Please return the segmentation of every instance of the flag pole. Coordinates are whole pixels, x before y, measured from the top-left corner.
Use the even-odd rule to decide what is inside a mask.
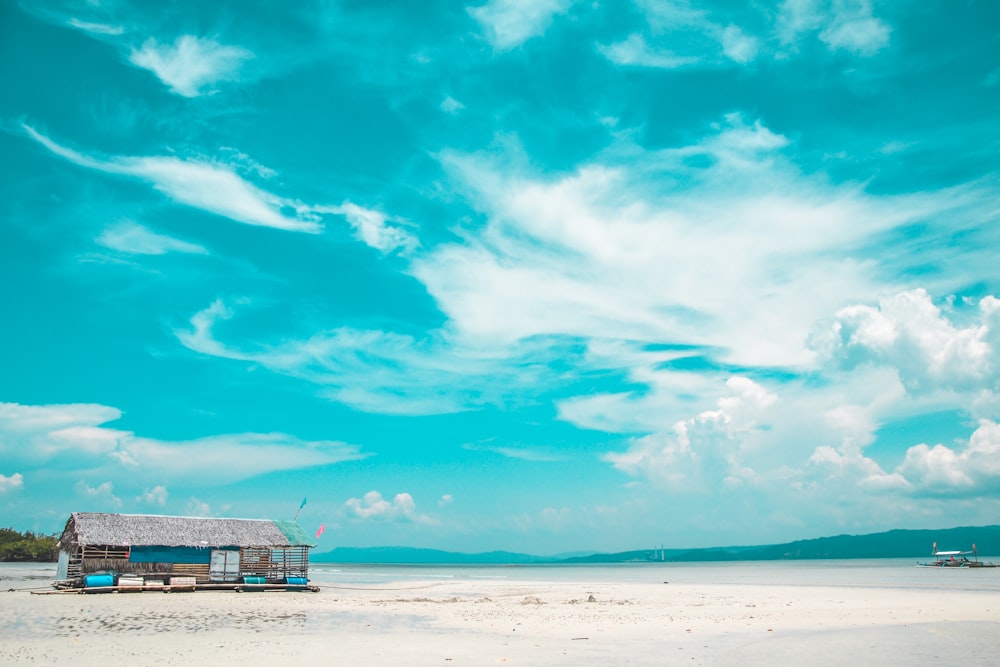
[[[307,502],[307,497],[304,497],[300,505],[293,518],[293,521],[296,521],[299,514],[299,513],[303,507],[304,508]]]

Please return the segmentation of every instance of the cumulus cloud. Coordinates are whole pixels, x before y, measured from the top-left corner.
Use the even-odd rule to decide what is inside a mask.
[[[712,488],[716,484],[738,485],[753,479],[755,472],[744,465],[741,453],[745,439],[753,430],[758,429],[769,408],[777,402],[776,396],[748,378],[736,376],[728,379],[726,383],[727,393],[717,401],[717,409],[704,411],[693,417],[676,423],[670,432],[662,432],[633,439],[627,451],[605,455],[604,459],[626,474],[646,476],[678,486],[699,482],[703,483],[702,488]]]
[[[30,126],[24,124],[26,134],[54,154],[80,166],[111,174],[142,179],[174,201],[243,223],[292,231],[317,233],[322,230],[316,215],[298,202],[280,197],[262,189],[245,180],[227,165],[162,156],[98,158],[86,155],[56,143]],[[285,211],[295,211],[295,217],[290,217]]]
[[[20,473],[15,473],[9,476],[0,474],[0,493],[4,493],[19,490],[23,488],[23,475]]]
[[[534,37],[541,35],[551,24],[554,16],[565,12],[573,4],[573,0],[490,0],[487,4],[467,9],[469,14],[481,25],[489,41],[497,51],[503,51],[513,48]]]
[[[105,481],[94,488],[81,479],[74,487],[77,494],[81,496],[98,507],[107,507],[118,508],[122,507],[122,503],[121,499],[114,495],[114,484],[110,481]]]
[[[370,491],[361,498],[351,498],[345,502],[344,507],[351,516],[363,520],[369,520],[403,522],[409,522],[423,524],[434,524],[434,520],[427,516],[417,512],[416,504],[409,493],[397,493],[392,501],[385,500],[378,491]]]
[[[165,506],[169,496],[168,490],[163,485],[157,485],[152,488],[137,498],[137,501],[152,505]]]
[[[950,446],[942,444],[929,445],[922,443],[908,448],[901,463],[889,472],[863,453],[863,448],[846,442],[838,449],[830,446],[817,447],[808,461],[804,478],[830,491],[836,483],[847,493],[892,494],[917,498],[947,498],[1000,497],[1000,423],[983,419],[967,442]]]
[[[908,480],[924,494],[931,495],[939,494],[943,495],[960,494],[965,496],[979,494],[995,496],[1000,495],[1000,423],[983,420],[964,447],[954,448],[939,444],[931,447],[923,443],[909,449],[897,472]]]
[[[134,65],[151,71],[176,94],[186,97],[195,97],[202,94],[213,85],[221,81],[237,79],[241,65],[253,56],[252,52],[240,47],[222,45],[212,39],[183,34],[172,44],[161,44],[154,38],[147,39],[139,49],[133,49],[129,59]]]
[[[146,227],[135,222],[126,220],[107,227],[96,239],[97,243],[111,249],[130,254],[153,255],[161,255],[171,252],[177,252],[193,254],[207,254],[207,250],[199,245],[154,232]]]
[[[883,298],[877,306],[855,305],[840,309],[832,320],[812,334],[810,343],[826,364],[849,370],[864,364],[879,364],[895,368],[909,392],[930,392],[944,389],[967,390],[995,390],[998,379],[998,354],[1000,342],[1000,300],[988,295],[978,302],[978,319],[967,326],[956,326],[934,302],[926,290],[920,288]]]

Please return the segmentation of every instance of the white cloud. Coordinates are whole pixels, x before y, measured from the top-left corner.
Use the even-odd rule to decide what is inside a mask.
[[[832,50],[843,50],[863,56],[871,56],[887,46],[890,40],[891,28],[883,21],[873,16],[871,0],[786,0],[780,8],[777,24],[777,31],[782,41],[787,44],[793,44],[804,34],[818,33],[818,38]]]
[[[431,525],[435,523],[430,517],[418,513],[415,502],[409,493],[397,493],[391,502],[384,499],[378,491],[369,491],[361,499],[351,498],[345,502],[344,506],[348,513],[354,517],[363,520],[394,521],[400,521]]]
[[[74,486],[75,491],[90,502],[95,503],[97,507],[109,507],[118,508],[122,507],[122,503],[121,499],[114,495],[114,487],[112,481],[106,481],[100,484],[96,487],[91,487],[85,481],[81,480]]]
[[[21,461],[63,470],[100,470],[103,474],[131,482],[175,481],[190,485],[209,485],[230,483],[265,473],[331,464],[365,457],[356,446],[334,441],[303,441],[289,435],[278,433],[227,434],[180,441],[168,441],[145,437],[105,426],[106,422],[117,420],[121,413],[115,409],[97,405],[64,405],[28,406],[11,403],[0,403],[0,452],[7,461]]]
[[[518,446],[503,446],[487,444],[467,444],[462,447],[469,451],[494,453],[504,457],[519,460],[533,462],[551,462],[563,460],[561,456],[556,455],[551,452],[538,449]]]
[[[655,29],[660,30],[706,26],[710,24],[705,11],[692,8],[689,0],[635,0],[637,6],[641,8],[645,14],[648,21]]]
[[[229,166],[172,157],[115,157],[104,159],[88,156],[58,144],[28,125],[23,125],[28,136],[58,156],[78,165],[107,173],[143,179],[176,202],[247,224],[301,232],[317,233],[322,230],[314,214],[298,202],[280,197],[259,188],[240,177]],[[296,210],[296,217],[288,217],[285,210]]]
[[[418,244],[417,238],[398,225],[389,225],[387,216],[380,212],[362,207],[350,202],[346,202],[339,206],[313,207],[312,211],[318,213],[330,213],[344,216],[355,231],[356,237],[371,247],[377,249],[383,254],[387,254],[398,251],[405,254],[415,249]]]
[[[1000,300],[988,295],[979,302],[978,320],[967,327],[956,327],[934,303],[925,289],[917,289],[882,299],[877,307],[862,305],[849,306],[839,310],[833,320],[812,334],[811,345],[819,351],[824,362],[850,370],[862,364],[880,364],[895,368],[909,392],[930,392],[944,390],[991,390],[996,387],[1000,368]]]
[[[252,52],[240,47],[222,45],[213,40],[192,35],[184,35],[177,38],[173,45],[161,44],[154,38],[147,39],[139,49],[133,49],[129,60],[137,66],[151,71],[175,93],[187,97],[195,97],[204,93],[205,89],[220,81],[237,79],[241,65],[253,56]]]
[[[83,21],[75,18],[71,18],[66,22],[72,27],[95,35],[110,36],[116,36],[124,34],[125,30],[123,26],[117,25],[111,25],[100,23]]]
[[[280,343],[268,346],[250,340],[244,347],[219,341],[213,329],[219,321],[233,317],[233,311],[220,299],[190,318],[191,328],[174,330],[179,341],[193,351],[218,357],[252,362],[275,372],[299,378],[320,385],[324,397],[341,402],[363,411],[385,414],[444,414],[495,402],[525,386],[538,387],[548,373],[546,369],[518,367],[518,359],[538,360],[534,355],[547,348],[540,342],[487,349],[465,347],[442,332],[433,332],[423,339],[378,330],[359,330],[345,327],[316,333],[302,340],[286,335]],[[558,357],[558,350],[545,353]]]
[[[165,506],[169,496],[168,490],[163,485],[157,485],[152,488],[137,498],[137,501],[152,505]]]
[[[490,0],[486,5],[469,8],[468,12],[483,28],[489,41],[497,51],[507,50],[519,45],[531,38],[541,35],[551,24],[554,16],[565,12],[572,4],[574,0]]]
[[[598,45],[598,49],[602,55],[615,64],[623,66],[644,67],[664,69],[675,69],[699,63],[699,58],[695,57],[680,56],[668,50],[662,50],[651,48],[642,35],[632,34],[625,41],[608,45]]]
[[[712,488],[719,484],[740,484],[754,479],[757,473],[744,465],[742,450],[748,437],[760,427],[760,422],[777,401],[777,397],[758,384],[744,377],[734,376],[726,381],[727,394],[717,400],[717,409],[704,411],[694,417],[678,422],[668,431],[633,439],[627,451],[605,455],[604,459],[620,470],[634,476],[641,475],[668,483],[675,487],[696,485],[701,488]]]
[[[887,46],[889,42],[891,30],[883,21],[872,16],[871,0],[841,0],[834,3],[834,18],[819,35],[820,39],[834,50],[844,50],[865,56],[871,56]]]
[[[100,234],[96,240],[98,244],[124,253],[150,255],[161,255],[171,252],[177,252],[195,254],[207,254],[207,250],[199,245],[156,233],[144,226],[134,222],[125,220],[108,227]]]
[[[185,514],[189,516],[200,517],[211,517],[215,515],[210,505],[206,502],[202,501],[195,497],[191,497],[188,501]]]
[[[743,64],[753,61],[756,57],[759,50],[759,40],[744,33],[738,26],[728,24],[720,33],[719,39],[725,55],[735,62]]]
[[[932,447],[922,444],[912,447],[908,450],[904,461],[896,471],[916,487],[918,493],[929,495],[943,494],[980,495],[1000,496],[1000,423],[982,420],[966,445],[958,449],[939,444]]]
[[[635,0],[643,12],[656,43],[683,44],[687,50],[698,49],[699,56],[678,56],[669,50],[649,47],[642,37],[634,33],[624,42],[608,47],[599,47],[606,57],[617,63],[671,69],[696,64],[714,66],[720,64],[717,49],[721,47],[722,53],[728,60],[741,64],[751,63],[756,57],[760,49],[760,40],[744,31],[739,25],[715,23],[706,11],[695,9],[686,0]]]
[[[783,42],[788,43],[795,42],[803,33],[820,30],[826,20],[823,0],[786,0],[780,5],[777,21],[778,32]]]
[[[466,106],[451,96],[445,96],[445,97],[440,106],[441,110],[448,114],[455,115],[462,111]]]
[[[19,490],[23,488],[23,475],[20,473],[15,473],[9,476],[0,474],[0,493],[4,493]]]
[[[440,245],[414,259],[411,272],[426,285],[458,336],[481,345],[506,343],[536,336],[559,335],[593,339],[699,344],[716,349],[729,362],[756,365],[810,363],[813,354],[804,344],[813,322],[853,299],[861,299],[876,290],[874,267],[863,251],[866,239],[927,214],[926,202],[871,197],[852,187],[838,189],[794,171],[780,153],[789,140],[758,121],[747,124],[735,113],[698,144],[651,154],[637,154],[628,146],[563,178],[533,178],[492,156],[482,157],[444,153],[442,162],[487,220],[486,227],[462,243]],[[707,166],[692,166],[696,157]]]

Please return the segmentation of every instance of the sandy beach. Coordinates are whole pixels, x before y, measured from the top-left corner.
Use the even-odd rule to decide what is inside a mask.
[[[765,585],[453,580],[400,582],[396,585],[324,586],[320,593],[228,592],[37,595],[26,589],[45,590],[33,581],[9,591],[8,579],[0,596],[0,664],[106,665],[110,663],[162,665],[273,664],[321,663],[380,665],[771,665],[778,664],[841,665],[925,664],[944,661],[972,665],[995,665],[1000,633],[1000,592],[989,590],[930,590],[842,586]],[[987,573],[955,573],[979,577]]]

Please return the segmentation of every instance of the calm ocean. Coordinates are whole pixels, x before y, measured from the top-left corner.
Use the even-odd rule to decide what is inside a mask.
[[[511,583],[530,582],[578,583],[721,584],[874,587],[984,591],[1000,591],[1000,569],[921,568],[916,566],[917,559],[859,559],[851,560],[769,561],[710,563],[640,563],[585,565],[520,565],[514,566],[478,565],[393,565],[312,563],[310,569],[310,579],[321,586],[384,585],[416,581],[453,580],[486,580]],[[999,559],[982,559],[998,563]]]
[[[847,560],[773,561],[710,563],[641,563],[586,565],[396,565],[311,563],[309,580],[321,586],[348,588],[352,586],[387,587],[419,581],[478,580],[515,584],[538,582],[567,583],[626,583],[718,585],[773,585],[866,587],[929,590],[1000,591],[1000,568],[986,569],[926,568],[916,567],[917,559],[859,559]],[[0,563],[0,589],[45,589],[55,577],[55,564],[21,563]],[[989,561],[1000,564],[1000,559],[984,558]]]

